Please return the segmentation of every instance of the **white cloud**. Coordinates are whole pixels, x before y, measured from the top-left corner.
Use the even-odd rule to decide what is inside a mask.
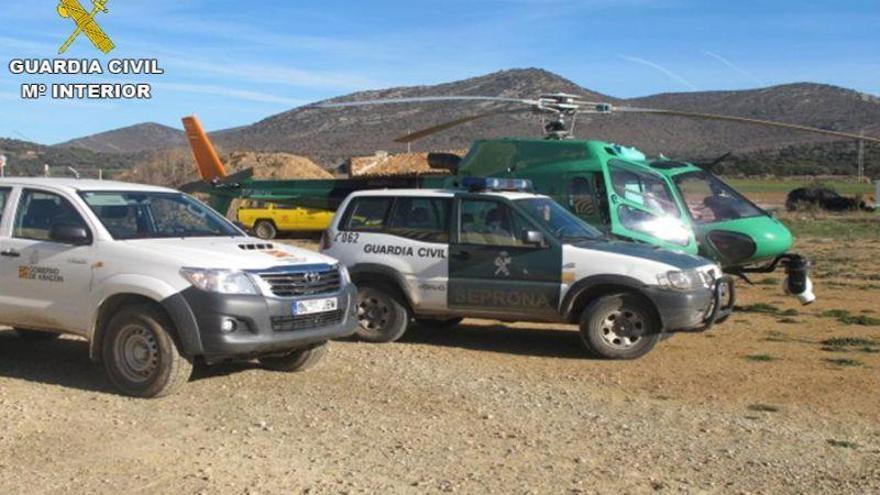
[[[688,80],[669,69],[659,64],[643,58],[624,55],[619,55],[622,59],[649,67],[665,75],[692,90],[700,90],[697,86]]]
[[[735,64],[725,57],[717,53],[707,50],[701,51],[706,55],[711,57],[717,60],[729,68],[752,81],[752,82],[760,84],[760,81],[752,74],[739,66]]]

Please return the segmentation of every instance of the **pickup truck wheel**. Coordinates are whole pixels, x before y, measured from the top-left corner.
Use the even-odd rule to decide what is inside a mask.
[[[259,220],[254,226],[254,232],[257,237],[261,239],[267,240],[271,240],[276,238],[277,234],[277,229],[273,223],[269,221],[265,220]]]
[[[19,338],[29,341],[47,341],[54,340],[60,337],[61,334],[52,332],[41,331],[16,328],[13,330]]]
[[[580,322],[580,334],[583,344],[590,353],[598,357],[609,359],[637,359],[652,350],[662,336],[660,324],[647,302],[643,298],[630,294],[616,294],[599,298],[588,305],[583,311]]]
[[[186,383],[191,376],[193,367],[190,360],[181,355],[171,335],[174,330],[173,325],[164,313],[149,305],[138,305],[121,309],[111,320],[103,340],[102,356],[107,374],[114,386],[124,394],[136,397],[149,398],[165,396],[174,392]]]
[[[464,319],[460,317],[456,317],[452,318],[444,319],[422,318],[417,318],[416,321],[419,325],[429,328],[440,329],[450,329],[460,324]]]
[[[329,346],[326,342],[321,344],[307,349],[299,349],[282,356],[271,356],[260,358],[259,360],[262,366],[273,371],[290,372],[304,371],[313,367],[318,364],[328,352]]]
[[[375,343],[382,343],[393,342],[399,339],[407,330],[411,317],[408,309],[393,290],[385,286],[358,285],[357,309],[358,327],[355,333],[363,340]]]

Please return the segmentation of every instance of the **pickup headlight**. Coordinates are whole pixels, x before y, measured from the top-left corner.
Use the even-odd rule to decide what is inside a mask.
[[[342,285],[346,286],[352,284],[350,274],[346,266],[341,264],[337,267],[339,267],[340,276],[342,283]]]
[[[259,291],[249,275],[241,271],[220,269],[182,268],[180,274],[195,287],[204,291],[225,294],[253,295],[259,294]]]
[[[708,287],[707,278],[709,277],[698,270],[689,270],[685,271],[670,271],[664,274],[658,275],[658,282],[660,286],[668,289],[684,291],[691,291],[703,288]]]

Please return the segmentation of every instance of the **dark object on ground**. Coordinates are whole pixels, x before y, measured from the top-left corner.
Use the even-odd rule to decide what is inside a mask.
[[[830,189],[821,187],[816,187],[812,188],[800,188],[793,190],[788,194],[786,202],[786,209],[789,211],[796,211],[807,206],[814,206],[829,211],[849,211],[854,210],[871,211],[875,211],[875,207],[870,206],[866,203],[855,197],[845,197]]]

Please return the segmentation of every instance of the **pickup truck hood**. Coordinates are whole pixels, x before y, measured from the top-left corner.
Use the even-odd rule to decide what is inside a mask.
[[[153,239],[124,241],[128,247],[150,252],[153,257],[162,257],[179,264],[182,267],[205,268],[220,268],[246,270],[256,270],[282,266],[321,263],[336,264],[337,260],[311,251],[280,243],[263,241],[259,239],[244,237],[234,238],[193,238]]]

